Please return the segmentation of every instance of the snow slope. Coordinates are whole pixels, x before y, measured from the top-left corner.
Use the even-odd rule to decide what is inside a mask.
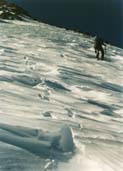
[[[105,61],[97,61],[93,49],[93,39],[81,34],[50,26],[42,23],[34,22],[6,21],[0,21],[0,112],[0,171],[90,171],[123,171],[123,82],[123,50],[112,46],[108,45],[106,54]]]

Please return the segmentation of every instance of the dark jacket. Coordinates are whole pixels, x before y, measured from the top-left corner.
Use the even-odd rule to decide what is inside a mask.
[[[106,46],[104,42],[101,38],[98,38],[96,37],[94,45],[94,48],[97,50],[101,50],[103,45]]]

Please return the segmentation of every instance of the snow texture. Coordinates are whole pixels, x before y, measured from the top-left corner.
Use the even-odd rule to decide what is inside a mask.
[[[123,50],[114,46],[108,45],[104,61],[98,60],[97,62],[93,48],[94,38],[78,33],[32,21],[25,22],[17,21],[0,20],[0,171],[123,171],[123,81]]]

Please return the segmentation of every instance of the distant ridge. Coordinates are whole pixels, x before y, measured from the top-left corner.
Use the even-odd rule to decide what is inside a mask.
[[[25,10],[14,3],[9,3],[5,0],[0,0],[0,19],[15,20],[25,20],[27,18],[31,19],[32,18]]]

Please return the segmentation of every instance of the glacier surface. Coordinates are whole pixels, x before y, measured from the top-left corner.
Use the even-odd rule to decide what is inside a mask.
[[[93,47],[94,39],[85,35],[62,29],[45,24],[32,21],[25,22],[19,21],[1,21],[0,22],[0,171],[90,171],[123,171],[123,81],[123,50],[108,44],[104,62],[96,60]]]

